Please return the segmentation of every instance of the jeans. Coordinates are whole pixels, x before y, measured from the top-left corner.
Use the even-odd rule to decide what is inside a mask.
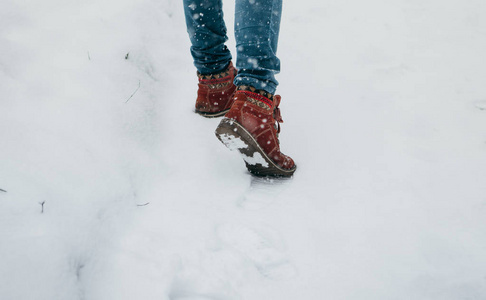
[[[274,94],[278,84],[275,76],[280,70],[280,61],[276,55],[282,8],[282,0],[235,0],[235,33],[237,57],[236,66],[238,73],[234,81],[234,85],[249,85],[268,92]],[[191,53],[197,70],[202,74],[208,74],[217,73],[225,70],[232,58],[230,51],[225,45],[227,38],[227,30],[223,19],[222,0],[183,0],[187,29],[191,42]]]

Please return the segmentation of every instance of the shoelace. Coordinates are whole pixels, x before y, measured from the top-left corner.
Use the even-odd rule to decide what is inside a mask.
[[[280,127],[280,123],[283,123],[283,121],[279,107],[280,102],[281,100],[281,96],[279,95],[275,95],[274,98],[275,107],[274,108],[273,116],[276,122],[276,124],[275,128],[277,131],[277,139],[278,137],[281,129]]]

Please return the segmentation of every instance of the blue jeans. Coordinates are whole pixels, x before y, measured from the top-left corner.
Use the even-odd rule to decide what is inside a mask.
[[[268,92],[274,94],[278,84],[275,76],[280,70],[280,61],[276,55],[282,7],[282,0],[235,0],[236,4],[235,11],[235,33],[237,56],[236,66],[238,73],[234,81],[235,85],[249,85]],[[191,53],[194,59],[194,65],[201,74],[208,74],[221,72],[227,67],[232,58],[230,51],[224,44],[227,40],[226,27],[223,19],[222,0],[183,0],[187,29],[191,42]]]

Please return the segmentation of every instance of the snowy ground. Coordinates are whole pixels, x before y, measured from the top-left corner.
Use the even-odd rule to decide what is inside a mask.
[[[486,299],[486,19],[486,3],[482,0],[371,0],[289,1],[285,2],[279,53],[282,63],[281,85],[283,124],[281,139],[283,151],[296,159],[299,168],[292,180],[265,181],[250,177],[239,156],[226,150],[213,135],[218,120],[209,120],[192,113],[197,85],[179,0],[89,0],[2,1],[0,8],[0,187],[0,224],[0,300],[49,299],[109,299],[212,300],[253,299]],[[231,28],[233,3],[226,3],[227,26]]]

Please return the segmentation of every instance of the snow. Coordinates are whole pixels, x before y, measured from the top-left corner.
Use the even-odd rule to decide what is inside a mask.
[[[243,154],[241,154],[244,161],[250,165],[255,165],[259,164],[263,166],[264,167],[268,167],[268,164],[260,153],[256,152],[255,151],[251,157]]]
[[[218,136],[220,137],[222,142],[232,151],[240,149],[244,149],[248,148],[248,145],[240,138],[233,135],[230,135],[225,133]],[[234,130],[236,133],[236,128]]]
[[[282,62],[282,72],[278,77],[282,99],[280,107],[285,121],[280,135],[282,151],[295,159],[299,167],[291,180],[252,178],[238,153],[228,151],[213,135],[219,119],[205,119],[192,112],[198,82],[189,53],[189,43],[179,0],[46,1],[2,1],[0,5],[0,187],[0,265],[0,299],[173,299],[486,299],[486,134],[485,100],[486,4],[478,0],[312,1],[308,3],[285,2],[278,54]],[[228,32],[232,32],[232,3],[225,3]],[[231,33],[229,48],[235,49]]]
[[[226,134],[220,134],[221,141],[227,146],[229,150],[233,151],[239,149],[245,149],[249,146],[240,138],[232,135]],[[248,156],[243,153],[240,153],[241,156],[246,163],[250,165],[254,165],[259,164],[265,167],[269,167],[267,162],[259,152],[253,152],[252,156]],[[236,127],[235,130],[236,132]]]

